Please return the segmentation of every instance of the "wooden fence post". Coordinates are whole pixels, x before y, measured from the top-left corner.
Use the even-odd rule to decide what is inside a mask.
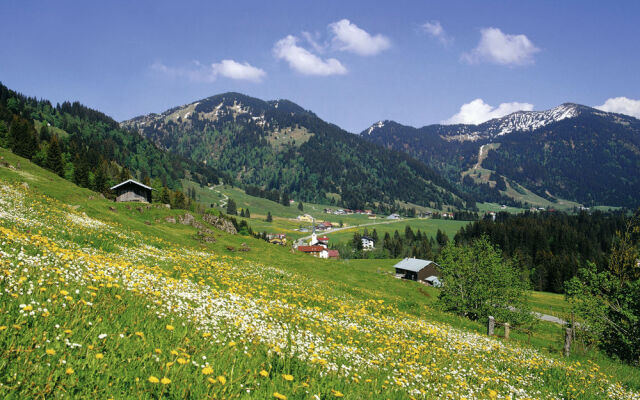
[[[504,326],[504,336],[505,340],[507,340],[509,339],[510,331],[510,325],[509,323],[505,323]]]
[[[487,335],[489,336],[493,336],[494,332],[495,324],[495,320],[493,316],[489,316],[488,318]]]
[[[564,356],[567,357],[570,355],[570,351],[572,339],[572,328],[566,328],[565,334],[564,349]]]

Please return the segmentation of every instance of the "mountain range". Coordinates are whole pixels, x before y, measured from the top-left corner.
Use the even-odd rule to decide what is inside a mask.
[[[561,198],[588,205],[609,205],[633,207],[640,203],[640,120],[626,115],[605,112],[586,106],[570,103],[566,103],[546,111],[520,111],[476,125],[430,125],[419,128],[402,125],[393,121],[379,121],[360,133],[361,138],[388,148],[405,152],[442,172],[452,182],[459,181],[466,186],[484,183],[502,189],[500,193],[507,194],[512,187],[521,192],[526,189],[542,197],[552,200]]]
[[[403,152],[384,148],[322,120],[313,113],[287,100],[265,101],[236,93],[224,93],[168,110],[162,113],[140,116],[121,123],[122,127],[139,133],[160,147],[197,162],[204,163],[230,175],[235,181],[260,186],[267,190],[277,189],[302,200],[321,202],[336,202],[350,208],[372,207],[381,204],[394,204],[396,200],[439,208],[444,204],[464,208],[473,202],[437,171]]]

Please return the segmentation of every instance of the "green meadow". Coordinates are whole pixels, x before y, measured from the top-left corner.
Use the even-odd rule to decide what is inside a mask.
[[[200,242],[193,226],[169,222],[166,218],[184,215],[185,210],[170,210],[161,205],[116,204],[0,149],[0,157],[18,169],[0,167],[0,373],[0,395],[4,398],[237,398],[241,399],[374,398],[539,398],[630,399],[639,397],[640,375],[638,369],[610,360],[594,350],[577,347],[569,359],[561,356],[563,327],[541,321],[529,333],[513,330],[510,340],[486,337],[484,324],[444,312],[437,307],[437,289],[393,278],[393,260],[320,260],[246,236],[214,232],[215,243]],[[564,313],[567,306],[562,296],[531,293],[534,310],[546,313]],[[276,203],[259,206],[254,199],[243,199],[239,190],[227,188],[239,204],[250,202],[252,227],[264,211],[279,216]],[[410,220],[423,231],[444,230],[455,233],[457,221]],[[398,221],[375,229],[403,229],[407,221]]]

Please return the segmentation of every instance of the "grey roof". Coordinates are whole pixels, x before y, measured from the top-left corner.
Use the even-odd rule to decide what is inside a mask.
[[[114,186],[110,188],[110,190],[114,190],[121,186],[122,186],[128,183],[133,183],[137,185],[150,190],[154,190],[154,189],[141,183],[136,181],[132,179],[129,179],[125,181]]]
[[[396,264],[395,264],[394,268],[397,268],[410,271],[417,272],[428,266],[430,264],[434,261],[411,258],[406,258]]]

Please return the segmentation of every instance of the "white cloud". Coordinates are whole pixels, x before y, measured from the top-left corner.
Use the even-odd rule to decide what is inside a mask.
[[[290,67],[300,73],[307,75],[319,75],[324,76],[340,74],[347,74],[347,69],[335,58],[322,59],[304,48],[297,45],[298,39],[290,34],[288,36],[280,40],[274,45],[273,52],[275,57],[287,61]]]
[[[157,62],[151,65],[152,70],[169,77],[174,78],[186,79],[193,82],[204,83],[209,83],[213,82],[220,76],[237,80],[247,80],[255,82],[259,82],[266,76],[266,72],[259,68],[251,66],[248,62],[242,63],[227,59],[220,62],[209,65],[204,65],[197,61],[193,61],[191,65],[184,67],[173,67]]]
[[[228,59],[227,60],[223,60],[219,63],[215,63],[211,65],[213,73],[232,79],[241,80],[247,80],[257,82],[263,79],[266,74],[264,70],[252,66],[246,62],[244,64]]]
[[[484,61],[505,65],[524,65],[534,63],[533,55],[540,51],[524,34],[516,35],[506,34],[497,28],[487,28],[481,30],[481,38],[477,47],[470,52],[462,54],[462,59],[470,63],[476,63]]]
[[[436,20],[430,21],[421,25],[422,30],[427,33],[432,37],[440,41],[445,46],[449,45],[453,40],[453,38],[446,34],[446,33],[440,22]]]
[[[603,111],[623,114],[631,116],[640,119],[640,100],[636,100],[625,97],[618,97],[614,98],[610,98],[605,101],[605,103],[599,106],[595,106],[595,108]]]
[[[333,42],[340,51],[348,51],[365,56],[378,54],[391,46],[390,40],[386,37],[380,34],[372,35],[351,22],[347,19],[343,19],[328,26],[333,35]]]
[[[493,107],[485,103],[482,99],[478,98],[461,106],[459,112],[454,115],[450,118],[441,122],[444,124],[479,124],[492,119],[501,117],[517,111],[529,111],[533,110],[533,104],[516,102],[502,103],[497,107]]]
[[[320,54],[324,53],[328,46],[327,42],[321,43],[321,38],[319,33],[317,32],[313,34],[304,30],[301,34],[304,38],[311,46],[315,52]]]

